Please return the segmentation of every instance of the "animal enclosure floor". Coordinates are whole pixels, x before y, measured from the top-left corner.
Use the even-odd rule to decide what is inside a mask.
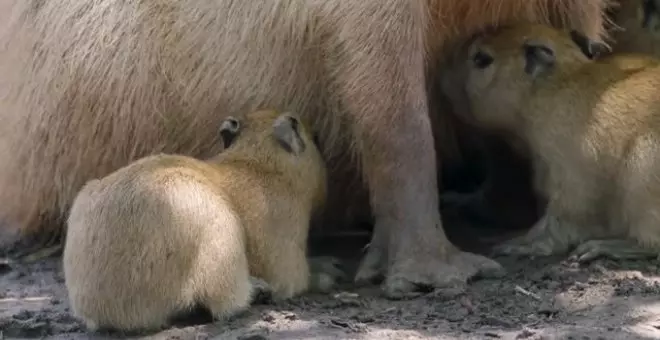
[[[344,288],[346,292],[357,293],[357,297],[349,294],[307,295],[279,305],[256,305],[244,315],[232,321],[176,327],[154,334],[136,337],[142,339],[375,339],[641,339],[660,339],[660,265],[659,261],[625,263],[601,260],[582,267],[559,259],[516,260],[509,258],[498,258],[510,271],[505,279],[473,281],[466,291],[424,296],[413,300],[391,301],[379,297],[377,288]],[[59,259],[51,259],[40,263],[16,267],[0,266],[0,339],[35,338],[60,339],[110,339],[110,335],[88,334],[70,314]]]

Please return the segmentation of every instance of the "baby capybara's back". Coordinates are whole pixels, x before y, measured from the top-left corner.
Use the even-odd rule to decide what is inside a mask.
[[[174,312],[192,308],[195,303],[207,300],[204,293],[209,289],[224,289],[227,297],[227,307],[240,303],[245,307],[251,289],[246,283],[248,275],[242,230],[229,204],[213,188],[214,171],[209,165],[183,157],[162,155],[145,158],[103,179],[92,181],[83,188],[76,200],[69,217],[67,243],[64,253],[65,277],[67,282],[75,280],[75,285],[68,285],[73,312],[83,318],[90,329],[109,327],[123,329],[161,328]],[[218,287],[206,287],[210,274]],[[219,226],[209,221],[219,222],[223,229],[216,233],[209,229]],[[106,320],[107,324],[96,324],[96,320]],[[236,275],[226,275],[227,271]]]

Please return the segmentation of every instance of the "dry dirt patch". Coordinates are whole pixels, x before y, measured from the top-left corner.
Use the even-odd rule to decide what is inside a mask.
[[[228,322],[180,325],[159,333],[137,337],[146,339],[465,339],[660,339],[660,265],[659,261],[643,262],[620,262],[601,260],[582,266],[560,259],[534,259],[522,261],[510,258],[499,258],[510,272],[504,279],[474,281],[466,290],[429,294],[413,300],[392,301],[381,298],[376,287],[366,288],[344,287],[330,295],[308,295],[277,305],[265,304],[255,306],[244,315]],[[5,339],[25,338],[88,339],[122,338],[122,335],[88,334],[70,314],[59,259],[50,259],[40,263],[16,266],[0,265],[0,328]]]

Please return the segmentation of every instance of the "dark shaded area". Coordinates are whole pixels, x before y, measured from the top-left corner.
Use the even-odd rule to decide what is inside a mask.
[[[457,121],[453,123],[460,127],[457,144],[459,150],[451,155],[455,157],[440,163],[439,182],[441,196],[447,193],[458,193],[467,198],[458,202],[447,201],[441,203],[440,208],[443,220],[443,227],[448,238],[460,248],[477,253],[486,253],[492,245],[529,229],[540,217],[545,202],[534,193],[532,185],[532,174],[530,161],[515,150],[503,136],[489,134]],[[351,228],[325,229],[322,233],[314,230],[310,236],[310,250],[315,254],[331,252],[337,252],[346,258],[359,258],[362,254],[361,249],[369,243],[373,222],[365,218],[357,221]]]

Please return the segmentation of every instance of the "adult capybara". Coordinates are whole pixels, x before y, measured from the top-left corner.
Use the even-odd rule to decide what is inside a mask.
[[[604,33],[603,12],[608,0],[434,0],[296,1],[191,0],[137,1],[96,0],[82,1],[9,0],[11,9],[0,14],[0,22],[9,21],[0,37],[0,72],[10,84],[2,89],[1,125],[0,205],[6,224],[16,227],[24,237],[57,233],[76,193],[90,178],[103,176],[140,157],[156,152],[177,153],[200,157],[217,152],[215,123],[221,110],[229,115],[265,106],[305,113],[319,139],[333,179],[334,167],[358,167],[369,190],[370,207],[375,220],[373,239],[356,276],[359,282],[385,277],[384,288],[388,296],[397,297],[420,288],[458,284],[480,272],[501,273],[499,265],[484,257],[459,251],[446,239],[439,211],[435,151],[429,118],[427,88],[431,63],[446,54],[446,44],[490,25],[519,20],[546,22],[578,29],[598,40]],[[330,202],[351,193],[331,196]]]
[[[457,88],[455,100],[467,102],[470,109],[466,116],[488,129],[509,131],[529,152],[533,161],[536,187],[549,201],[544,215],[527,234],[497,247],[495,251],[508,254],[545,255],[563,253],[577,246],[574,255],[584,261],[601,255],[617,258],[657,257],[660,252],[660,234],[658,206],[660,199],[660,183],[656,175],[660,165],[658,154],[660,147],[660,60],[643,54],[615,54],[597,57],[597,51],[605,49],[576,31],[559,30],[545,25],[526,24],[513,26],[476,37],[456,64],[456,77],[463,80],[464,85]]]

